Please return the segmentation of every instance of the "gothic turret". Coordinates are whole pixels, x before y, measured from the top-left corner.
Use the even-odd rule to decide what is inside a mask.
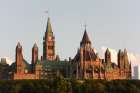
[[[124,49],[124,68],[127,69],[129,68],[129,62],[128,58],[127,51],[128,50]]]
[[[53,34],[51,25],[50,18],[48,18],[46,32],[45,33],[45,37],[43,39],[43,59],[49,61],[54,61],[56,59],[55,54],[55,38]]]
[[[21,43],[20,45],[19,41],[16,47],[16,73],[24,73],[23,66],[23,61],[22,48]]]
[[[111,54],[108,48],[107,49],[105,53],[105,62],[107,63],[111,63]]]
[[[32,49],[32,70],[34,73],[36,62],[37,64],[38,58],[38,47],[36,43],[35,43]]]
[[[124,52],[120,50],[119,49],[118,56],[118,67],[121,69],[125,68],[124,67]]]

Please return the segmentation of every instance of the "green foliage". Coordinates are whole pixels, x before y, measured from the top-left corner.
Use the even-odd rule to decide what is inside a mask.
[[[70,79],[65,79],[62,77],[55,77],[57,78],[46,80],[19,80],[11,81],[13,80],[3,81],[1,79],[0,84],[0,93],[140,93],[140,81],[136,80],[115,80],[111,81],[99,80],[77,80],[73,79],[69,80]]]

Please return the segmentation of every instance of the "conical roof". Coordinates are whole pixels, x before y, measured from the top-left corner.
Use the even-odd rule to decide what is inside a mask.
[[[81,43],[81,44],[90,43],[91,43],[90,39],[89,38],[86,30],[85,30]]]
[[[34,48],[38,48],[37,44],[35,43],[33,47]]]
[[[17,48],[22,48],[21,44],[20,43],[19,41],[17,44]]]

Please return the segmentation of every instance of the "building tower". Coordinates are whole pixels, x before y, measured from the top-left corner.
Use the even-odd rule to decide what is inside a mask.
[[[16,47],[16,73],[24,73],[23,59],[22,48],[22,47],[18,41],[18,43]]]
[[[111,63],[111,54],[108,48],[107,49],[105,53],[105,62],[108,63],[106,64]]]
[[[125,69],[129,69],[129,62],[128,58],[127,51],[128,50],[124,49],[124,67]]]
[[[89,52],[88,54],[89,50],[90,48],[91,50],[91,42],[88,36],[86,29],[85,30],[81,43],[80,41],[80,62],[81,72],[80,70],[81,74],[80,72],[81,75],[79,75],[83,77],[81,78],[86,78],[86,61],[90,60],[89,57]]]
[[[38,60],[38,47],[36,43],[35,43],[32,49],[32,72],[36,71],[35,70],[35,66]]]
[[[94,74],[92,62],[96,60],[97,57],[94,51],[94,50],[91,45],[91,42],[88,36],[86,29],[85,30],[85,31],[82,39],[80,43],[80,49],[78,49],[78,51],[74,59],[74,61],[78,62],[77,71],[76,79],[77,78],[84,79],[89,78],[93,78],[93,72]]]
[[[46,31],[45,34],[44,38],[43,39],[43,60],[52,61],[54,61],[56,59],[55,52],[55,38],[53,34],[51,25],[50,18],[48,18]]]
[[[118,55],[117,59],[118,57],[118,66],[120,69],[124,69],[124,53],[120,50],[119,49]]]

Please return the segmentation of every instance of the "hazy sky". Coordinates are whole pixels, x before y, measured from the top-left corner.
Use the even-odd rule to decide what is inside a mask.
[[[13,60],[15,60],[15,48],[18,41],[22,43],[24,56],[29,62],[31,59],[31,48],[36,41],[39,47],[40,57],[42,54],[42,48],[43,36],[45,32],[47,20],[48,16],[50,16],[53,30],[56,38],[56,53],[60,55],[60,58],[64,58],[73,57],[76,53],[81,41],[84,30],[84,24],[87,24],[87,31],[92,42],[94,48],[96,48],[97,52],[101,53],[103,47],[108,47],[117,51],[121,48],[122,49],[127,48],[128,51],[134,55],[139,56],[140,52],[140,0],[0,0],[0,57],[8,57]],[[46,14],[45,11],[49,11],[49,14]]]

